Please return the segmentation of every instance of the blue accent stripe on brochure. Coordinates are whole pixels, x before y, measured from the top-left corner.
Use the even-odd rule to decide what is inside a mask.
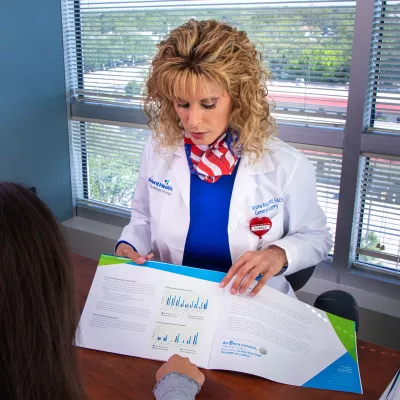
[[[222,272],[188,267],[176,265],[153,261],[147,261],[144,266],[155,269],[182,275],[213,282],[220,282],[224,278],[226,274]]]
[[[146,267],[154,269],[173,273],[213,282],[220,282],[224,278],[226,274],[222,272],[196,268],[182,266],[155,261],[147,261],[143,264],[137,264],[126,258],[126,264],[142,267]],[[124,257],[112,256],[107,256],[110,258],[114,258],[117,260],[125,259]]]
[[[363,393],[361,383],[359,372],[357,364],[348,352],[346,353],[311,379],[301,386],[303,387],[333,390],[362,394]]]

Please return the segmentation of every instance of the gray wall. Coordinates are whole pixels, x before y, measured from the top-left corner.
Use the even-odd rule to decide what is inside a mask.
[[[68,131],[65,92],[62,37],[61,9],[59,1],[49,0],[33,1],[4,1],[0,15],[0,84],[0,180],[9,180],[37,187],[39,196],[49,205],[60,221],[64,221],[72,216],[72,208],[68,140]]]

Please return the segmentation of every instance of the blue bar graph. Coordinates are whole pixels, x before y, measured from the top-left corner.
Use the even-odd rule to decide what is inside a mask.
[[[174,307],[190,308],[195,309],[204,309],[204,310],[208,309],[209,301],[207,298],[205,301],[201,301],[199,296],[196,301],[188,301],[184,298],[181,296],[177,297],[175,294],[174,296],[170,295],[168,297],[166,301],[166,305]]]
[[[168,345],[170,344],[174,344],[178,346],[194,346],[198,345],[199,340],[199,336],[201,336],[201,331],[194,329],[183,327],[162,323],[157,324],[154,332],[153,339],[161,345],[161,342]]]
[[[196,345],[198,342],[198,331],[193,337],[193,342],[192,339],[192,335],[191,337],[190,335],[188,340],[181,339],[181,335],[182,334],[178,333],[175,338],[175,343],[191,344]]]

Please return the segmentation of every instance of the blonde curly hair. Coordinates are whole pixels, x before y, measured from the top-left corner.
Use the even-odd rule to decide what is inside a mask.
[[[229,121],[229,127],[239,133],[235,146],[244,154],[249,154],[253,161],[259,161],[264,154],[266,140],[275,133],[275,119],[271,116],[267,96],[268,92],[266,84],[269,75],[263,66],[261,54],[249,40],[246,33],[227,24],[212,20],[198,21],[192,19],[170,32],[167,38],[159,43],[157,54],[153,60],[146,86],[144,106],[154,138],[160,147],[169,150],[174,150],[183,137],[181,124],[174,107],[178,85],[185,86],[188,79],[194,82],[198,79],[207,79],[215,82],[229,94],[232,99],[232,110]]]

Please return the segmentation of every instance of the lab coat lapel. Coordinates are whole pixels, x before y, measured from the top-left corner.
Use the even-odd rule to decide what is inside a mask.
[[[241,160],[239,166],[236,177],[232,194],[230,211],[234,213],[240,209],[245,199],[251,195],[258,187],[258,182],[257,175],[264,174],[275,170],[275,168],[267,151],[262,160],[254,166],[250,165],[250,161],[248,156],[244,155]]]
[[[173,162],[171,169],[177,185],[181,194],[185,206],[189,209],[190,205],[190,171],[186,156],[184,147],[182,142],[174,153],[174,157]]]
[[[232,193],[230,210],[230,214],[240,208],[240,207],[243,202],[257,187],[256,176],[251,174],[251,170],[245,165],[245,161],[246,160],[242,159],[239,165]]]

